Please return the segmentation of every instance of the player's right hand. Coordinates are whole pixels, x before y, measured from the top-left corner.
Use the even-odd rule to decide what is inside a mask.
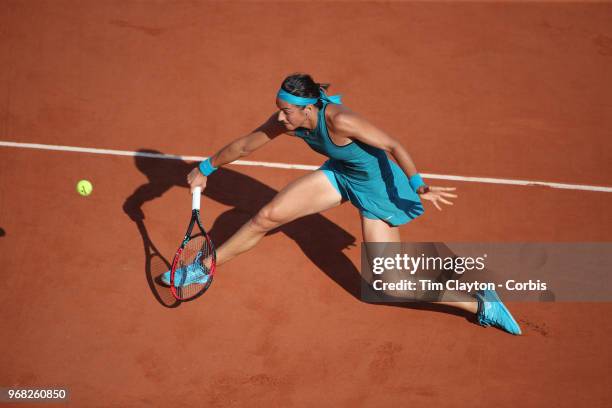
[[[187,181],[190,187],[190,193],[192,193],[196,187],[201,187],[203,192],[205,188],[207,183],[207,177],[202,174],[198,167],[195,167],[187,176]]]

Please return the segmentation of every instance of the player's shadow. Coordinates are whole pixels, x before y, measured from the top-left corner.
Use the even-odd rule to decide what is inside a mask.
[[[145,270],[149,287],[161,305],[168,307],[177,306],[166,287],[159,280],[159,275],[169,269],[171,259],[163,257],[152,242],[145,226],[142,204],[160,197],[173,186],[188,188],[186,176],[196,165],[179,160],[159,159],[144,156],[162,154],[157,151],[141,149],[135,159],[135,166],[147,177],[148,182],[140,186],[126,200],[123,207],[124,211],[136,224],[142,236],[146,255]],[[356,244],[356,238],[345,230],[320,214],[313,214],[296,220],[268,233],[271,234],[281,232],[296,243],[308,258],[330,278],[351,295],[361,301],[360,295],[362,280],[360,272],[342,250]],[[218,216],[209,232],[210,236],[217,247],[224,242],[278,193],[278,191],[253,178],[224,167],[218,170],[211,176],[203,195],[209,198],[232,208]],[[379,304],[450,313],[466,317],[470,316],[457,309],[437,304],[409,302],[403,303],[388,302]]]
[[[4,229],[2,228],[0,228],[0,237],[4,237],[6,234]]]

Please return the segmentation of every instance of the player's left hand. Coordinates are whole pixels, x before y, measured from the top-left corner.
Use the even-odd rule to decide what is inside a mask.
[[[428,193],[420,194],[419,197],[425,200],[431,201],[438,210],[442,210],[440,203],[452,206],[454,204],[448,199],[453,199],[459,196],[448,191],[454,191],[457,189],[454,187],[438,187],[430,186]]]

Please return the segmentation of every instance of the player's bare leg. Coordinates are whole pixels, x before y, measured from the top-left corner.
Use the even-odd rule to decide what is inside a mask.
[[[397,243],[401,242],[399,227],[394,227],[381,220],[370,219],[362,216],[362,230],[364,242],[393,243]],[[443,301],[431,302],[450,306],[476,314],[478,310],[478,304],[473,297],[466,293],[458,292],[446,293]],[[368,253],[370,259],[377,255]],[[379,250],[384,251],[382,247]]]
[[[217,250],[217,265],[221,265],[238,255],[251,249],[264,237],[266,233],[282,225],[304,216],[320,212],[337,206],[342,203],[342,198],[339,192],[335,189],[322,171],[315,172],[302,177],[289,184],[282,190],[250,220],[246,223],[223,244]]]

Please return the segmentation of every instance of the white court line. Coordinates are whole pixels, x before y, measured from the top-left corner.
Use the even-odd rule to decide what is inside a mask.
[[[198,156],[185,156],[117,150],[78,147],[27,143],[21,143],[5,141],[0,141],[0,147],[8,147],[33,149],[84,153],[121,156],[140,157],[146,157],[160,159],[168,159],[188,161],[201,161],[206,159],[206,157]],[[481,183],[512,185],[523,186],[540,186],[561,189],[580,190],[602,192],[612,192],[612,187],[585,185],[536,181],[505,179],[482,177],[474,177],[420,173],[424,178]],[[254,166],[286,169],[309,170],[316,170],[319,166],[266,162],[237,160],[230,164],[235,165]]]

